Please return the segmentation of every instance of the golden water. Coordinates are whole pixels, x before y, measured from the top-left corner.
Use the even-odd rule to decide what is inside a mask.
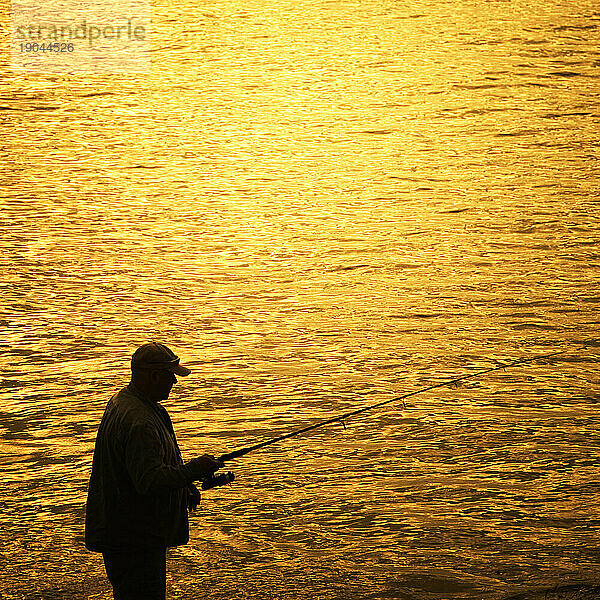
[[[151,75],[14,75],[5,66],[0,84],[2,222],[0,457],[2,468],[0,581],[3,598],[110,598],[100,558],[82,547],[83,508],[96,430],[107,398],[127,381],[128,358],[137,345],[153,338],[171,345],[194,370],[167,403],[187,459],[207,450],[219,454],[348,410],[502,361],[572,347],[565,357],[491,374],[458,387],[437,390],[348,422],[253,453],[231,465],[236,483],[204,494],[201,513],[192,518],[192,542],[170,553],[171,598],[333,599],[353,598],[498,598],[529,589],[546,590],[565,583],[592,585],[600,580],[598,358],[599,250],[598,171],[600,11],[593,1],[212,2],[155,2],[152,71]]]

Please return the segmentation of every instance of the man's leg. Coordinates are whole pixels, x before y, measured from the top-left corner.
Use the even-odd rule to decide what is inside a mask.
[[[107,574],[113,588],[113,595],[115,600],[166,600],[166,549],[154,550],[136,549],[132,551],[103,553],[103,556]]]

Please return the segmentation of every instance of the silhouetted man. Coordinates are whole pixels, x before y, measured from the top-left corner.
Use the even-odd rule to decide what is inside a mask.
[[[188,543],[189,535],[187,509],[193,510],[199,502],[200,494],[192,482],[212,475],[223,464],[208,454],[183,463],[169,414],[158,402],[168,398],[177,375],[187,376],[191,370],[179,364],[179,358],[165,345],[153,342],[143,345],[135,351],[131,361],[132,378],[130,383],[108,401],[97,435],[86,508],[85,544],[88,549],[102,553],[108,577],[112,585],[115,600],[164,600],[166,596],[166,548]]]

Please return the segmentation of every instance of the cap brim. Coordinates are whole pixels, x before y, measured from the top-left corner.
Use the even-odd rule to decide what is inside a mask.
[[[188,376],[191,372],[191,370],[181,365],[177,364],[178,365],[174,365],[169,369],[174,373],[180,376]]]

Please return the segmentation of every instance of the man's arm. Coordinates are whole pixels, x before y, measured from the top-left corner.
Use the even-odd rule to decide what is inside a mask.
[[[193,459],[187,463],[178,465],[169,465],[164,462],[164,450],[158,433],[150,426],[143,423],[132,428],[125,447],[125,464],[136,491],[140,494],[150,493],[161,487],[174,488],[185,488],[193,481],[212,475],[223,464],[210,455],[206,455]]]

